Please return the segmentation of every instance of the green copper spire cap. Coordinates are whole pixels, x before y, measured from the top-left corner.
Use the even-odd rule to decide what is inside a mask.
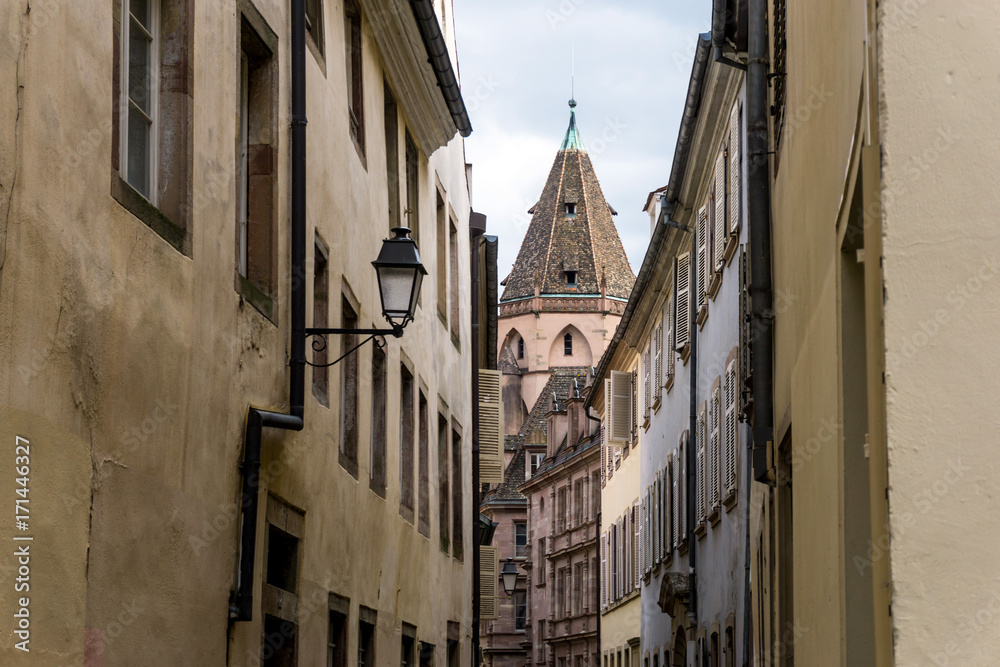
[[[574,98],[569,101],[571,112],[569,125],[564,140],[559,150],[573,149],[582,151],[586,150],[583,143],[576,125],[575,114],[575,108],[577,104]]]

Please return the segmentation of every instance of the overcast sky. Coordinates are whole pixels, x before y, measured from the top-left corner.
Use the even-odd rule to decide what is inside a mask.
[[[649,238],[649,217],[641,211],[648,193],[667,183],[698,33],[710,29],[710,0],[453,0],[463,94],[475,131],[466,141],[467,160],[473,164],[473,209],[488,215],[488,233],[499,236],[499,278],[509,273],[530,220],[527,210],[537,201],[568,124],[572,56],[575,52],[575,92],[578,127],[607,200],[618,212],[616,223],[634,273],[639,270]]]

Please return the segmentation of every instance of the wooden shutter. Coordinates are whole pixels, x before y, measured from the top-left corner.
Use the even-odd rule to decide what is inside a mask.
[[[721,272],[725,263],[725,249],[728,236],[728,219],[726,201],[727,182],[726,175],[726,167],[727,163],[725,147],[722,147],[717,157],[715,176],[714,247],[714,271]]]
[[[479,460],[480,482],[498,485],[503,482],[504,472],[504,420],[502,394],[502,372],[482,369],[479,372],[479,427],[480,455]]]
[[[695,448],[696,446],[696,497],[695,501],[696,517],[696,522],[701,523],[706,517],[706,469],[705,424],[706,420],[704,410],[698,415]]]
[[[675,348],[678,352],[688,345],[690,341],[691,272],[690,251],[677,257],[675,269],[675,323],[674,340]]]
[[[738,101],[732,111],[730,125],[729,154],[729,215],[730,233],[734,235],[739,234],[741,207],[740,179],[741,167],[740,148],[741,144],[740,123],[740,109]]]
[[[661,559],[660,552],[658,546],[660,534],[658,525],[659,513],[659,508],[656,499],[657,488],[659,484],[658,471],[654,476],[653,482],[651,486],[651,514],[650,518],[651,528],[651,537],[652,561],[654,565],[658,565]]]
[[[637,529],[639,536],[638,561],[639,559],[638,572],[640,577],[645,575],[647,562],[645,541],[649,532],[645,529],[646,521],[647,504],[645,493],[640,499],[640,511]]]
[[[675,348],[673,336],[674,329],[673,322],[676,314],[674,307],[674,297],[672,293],[667,300],[665,322],[666,331],[664,332],[665,336],[665,372],[662,381],[664,386],[673,379],[675,368]]]
[[[638,361],[631,373],[631,415],[632,419],[631,426],[631,436],[633,439],[637,438],[638,430],[637,426],[638,418]]]
[[[601,422],[601,481],[602,485],[606,483],[608,453],[607,430],[607,421],[606,419]],[[605,379],[605,399],[606,401],[609,394],[608,381]]]
[[[627,541],[625,538],[625,522],[624,517],[619,517],[617,524],[618,558],[617,559],[618,585],[618,598],[624,597],[625,585],[625,564],[627,560]]]
[[[643,383],[644,387],[643,414],[644,419],[648,420],[650,415],[651,393],[651,353],[650,346],[647,344],[643,357]]]
[[[662,388],[664,384],[662,360],[663,354],[663,331],[662,322],[659,322],[654,331],[654,349],[653,378],[654,400],[660,400],[662,393]]]
[[[739,364],[738,370],[740,383],[745,391],[740,391],[739,410],[743,411],[749,402],[749,381],[752,375],[752,332],[751,309],[748,256],[744,245],[740,251],[739,263],[740,283],[739,305],[740,309],[739,317],[740,321]]]
[[[665,544],[666,538],[664,527],[665,525],[664,512],[666,508],[665,504],[663,500],[664,489],[666,485],[666,478],[658,471],[657,490],[656,488],[657,497],[656,501],[657,509],[657,530],[658,536],[657,545],[660,560],[663,560],[666,554]]]
[[[724,484],[726,494],[736,489],[737,476],[736,471],[737,448],[736,383],[736,362],[732,361],[726,370],[725,383],[725,403],[724,434],[725,451]]]
[[[699,310],[707,304],[707,278],[711,271],[705,268],[709,265],[708,258],[709,249],[708,242],[709,231],[708,222],[708,205],[700,207],[697,216],[697,224],[696,228],[697,240],[697,306]]]
[[[721,470],[720,459],[721,447],[720,428],[721,424],[720,405],[720,389],[716,388],[713,392],[710,403],[709,424],[710,433],[709,452],[710,465],[708,471],[710,476],[709,485],[709,505],[711,509],[718,507],[720,500],[720,486]]]
[[[601,608],[606,608],[608,603],[607,590],[607,583],[608,579],[607,574],[607,532],[600,534],[600,568],[599,572],[600,584]]]
[[[680,524],[679,543],[686,542],[688,535],[687,512],[688,505],[687,454],[688,447],[690,446],[690,435],[689,431],[685,431],[681,436],[681,440],[679,457],[679,480],[678,485],[679,497],[679,516]]]
[[[634,574],[633,581],[634,589],[639,589],[642,576],[642,572],[640,568],[641,536],[641,517],[639,509],[639,501],[634,501],[632,512],[633,522],[633,559],[632,563]]]
[[[499,576],[499,566],[498,547],[492,546],[480,546],[480,620],[497,620],[499,616],[498,594]]]
[[[664,511],[663,526],[665,550],[666,554],[670,554],[673,550],[676,520],[674,517],[674,503],[673,499],[674,489],[673,454],[668,454],[666,465],[664,471],[665,486],[663,495],[664,499]]]
[[[627,509],[623,519],[623,534],[624,550],[625,554],[623,562],[624,577],[623,578],[623,588],[626,594],[632,587],[632,578],[631,565],[633,557],[633,552],[632,535],[634,528],[631,522],[631,511]]]
[[[630,441],[631,429],[631,373],[611,370],[610,379],[605,382],[609,443],[623,445]]]
[[[675,549],[679,547],[682,540],[681,538],[679,514],[680,500],[679,492],[680,484],[680,459],[676,449],[671,463],[672,477],[672,529]]]

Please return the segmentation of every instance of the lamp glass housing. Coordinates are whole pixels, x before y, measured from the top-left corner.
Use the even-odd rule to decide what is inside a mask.
[[[421,264],[417,245],[408,235],[411,231],[405,227],[397,227],[392,230],[395,236],[384,241],[380,254],[372,264],[376,269],[383,312],[387,320],[394,326],[402,327],[414,318],[423,277],[427,271]]]
[[[518,574],[517,567],[512,558],[508,558],[501,571],[501,577],[504,590],[507,595],[511,595],[515,591]]]

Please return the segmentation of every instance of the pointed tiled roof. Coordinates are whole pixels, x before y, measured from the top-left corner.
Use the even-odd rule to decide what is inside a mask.
[[[531,210],[532,219],[501,298],[501,302],[533,297],[538,282],[541,295],[597,295],[601,293],[602,278],[606,281],[607,296],[628,299],[635,279],[613,220],[614,211],[606,201],[576,125],[575,102],[571,100],[570,123],[538,202]],[[567,284],[566,271],[576,272],[576,286]],[[567,211],[567,204],[573,204],[572,211]]]

